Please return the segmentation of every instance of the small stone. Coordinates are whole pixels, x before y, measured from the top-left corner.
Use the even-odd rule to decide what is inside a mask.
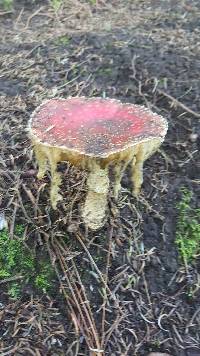
[[[0,303],[0,309],[4,309],[5,305],[2,303]]]
[[[0,230],[7,229],[8,226],[7,223],[5,216],[3,212],[0,212]]]
[[[196,142],[198,137],[198,135],[199,134],[194,133],[190,134],[189,138],[192,143]]]
[[[53,337],[52,337],[51,341],[51,345],[55,345],[57,343],[57,339]]]
[[[78,224],[72,223],[67,227],[67,231],[70,233],[74,233],[77,232],[79,227]]]

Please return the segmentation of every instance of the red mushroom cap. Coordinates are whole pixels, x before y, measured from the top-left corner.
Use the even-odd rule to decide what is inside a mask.
[[[40,107],[36,109],[31,118],[30,126],[31,132],[40,142],[49,146],[61,147],[65,149],[87,155],[101,158],[106,157],[113,153],[120,152],[136,144],[156,138],[163,140],[167,130],[167,121],[162,117],[152,112],[145,107],[131,104],[123,104],[119,101],[111,99],[76,97],[71,97],[67,99],[51,99],[43,103]]]

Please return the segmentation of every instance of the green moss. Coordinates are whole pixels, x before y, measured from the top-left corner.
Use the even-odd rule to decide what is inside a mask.
[[[34,258],[28,248],[24,246],[23,241],[20,237],[24,231],[19,224],[15,231],[15,235],[19,237],[17,238],[10,239],[9,233],[5,230],[0,232],[0,278],[5,277],[10,277],[14,274],[26,273],[31,272],[34,267]]]
[[[15,299],[19,297],[24,287],[27,283],[31,284],[41,291],[46,291],[50,290],[51,285],[51,281],[53,277],[53,271],[50,262],[45,260],[45,257],[42,257],[38,260],[36,257],[35,251],[29,249],[24,243],[22,238],[25,230],[23,225],[17,225],[15,229],[14,234],[15,238],[11,239],[8,231],[4,230],[0,231],[0,279],[8,279],[8,295]],[[14,283],[12,278],[19,277],[20,275],[20,283]],[[9,283],[9,278],[11,280]]]
[[[51,281],[53,277],[54,273],[52,268],[50,264],[46,262],[42,262],[39,266],[39,272],[36,277],[35,280],[35,285],[38,289],[46,292],[50,290],[51,288]]]
[[[2,268],[0,270],[0,279],[10,277],[10,274],[6,269]]]
[[[23,237],[23,236],[25,229],[23,225],[22,224],[18,224],[17,226],[16,224],[15,231],[15,235],[19,237]]]
[[[40,274],[36,277],[35,282],[35,284],[37,288],[45,291],[50,288],[50,285],[46,279],[46,276],[42,274]]]
[[[182,196],[182,200],[177,204],[178,215],[176,233],[176,243],[182,260],[186,263],[191,262],[200,252],[200,209],[196,209],[191,206],[192,194],[193,193],[183,187],[181,190]]]
[[[11,283],[11,284],[8,289],[8,295],[13,299],[17,299],[19,298],[21,294],[21,290],[19,285],[16,283]]]

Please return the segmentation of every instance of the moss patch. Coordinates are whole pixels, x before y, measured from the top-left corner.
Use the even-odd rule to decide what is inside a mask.
[[[7,280],[8,290],[7,288],[8,295],[15,299],[19,297],[25,285],[30,284],[34,287],[39,291],[45,292],[50,290],[51,286],[51,281],[53,277],[53,270],[51,266],[50,261],[46,261],[44,257],[37,260],[35,251],[28,248],[25,244],[22,238],[24,233],[24,229],[23,225],[17,225],[15,229],[15,238],[11,239],[8,231],[4,230],[0,231],[0,280]]]
[[[181,189],[182,197],[181,201],[177,205],[178,212],[178,216],[176,234],[176,242],[182,260],[186,263],[191,262],[200,252],[200,208],[194,208],[191,206],[192,198],[192,192],[184,188]]]

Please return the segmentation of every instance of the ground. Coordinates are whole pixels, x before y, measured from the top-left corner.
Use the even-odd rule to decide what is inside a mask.
[[[0,279],[0,355],[82,355],[145,356],[154,351],[167,353],[174,356],[200,356],[200,261],[198,255],[190,261],[183,261],[176,240],[179,211],[177,207],[183,196],[182,187],[191,193],[191,212],[200,209],[200,103],[199,99],[200,85],[199,76],[200,68],[199,35],[200,5],[198,0],[188,1],[124,0],[28,1],[18,0],[7,6],[5,1],[1,1],[0,20],[0,127],[1,131],[0,184],[1,224],[7,221],[10,240],[23,238],[22,243],[33,253],[39,266],[42,258],[51,264],[54,271],[50,288],[38,289],[31,278],[20,279],[19,274]],[[96,232],[87,231],[80,217],[80,206],[84,199],[86,174],[67,164],[61,164],[59,168],[64,176],[62,187],[63,200],[56,211],[52,210],[49,199],[49,174],[41,182],[36,178],[37,166],[26,128],[31,113],[44,99],[56,96],[66,97],[70,95],[105,96],[133,103],[142,104],[165,117],[170,124],[166,139],[159,151],[145,163],[143,187],[138,201],[132,197],[128,171],[122,182],[122,192],[117,203],[110,192],[108,220],[104,228]],[[20,226],[23,232],[23,237],[15,231]],[[15,290],[20,286],[21,291],[18,295]],[[14,290],[9,284],[14,282]],[[35,274],[38,282],[37,268]]]

